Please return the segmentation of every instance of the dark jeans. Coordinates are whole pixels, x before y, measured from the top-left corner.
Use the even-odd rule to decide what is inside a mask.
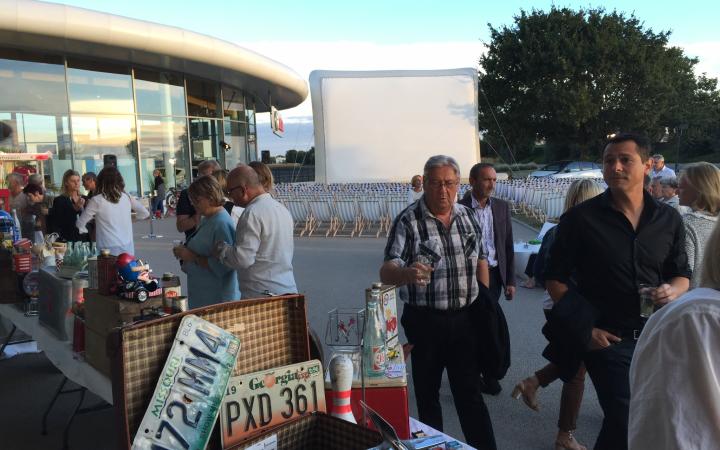
[[[450,312],[418,308],[406,304],[402,315],[401,322],[409,342],[414,345],[411,354],[413,383],[420,420],[439,431],[443,430],[442,412],[439,397],[439,391],[444,370],[447,369],[448,378],[456,409],[465,438],[468,444],[480,450],[496,450],[496,445],[491,420],[480,390],[480,366],[479,362],[477,332],[473,329],[470,311],[466,309]]]
[[[498,266],[489,269],[489,279],[490,283],[489,285],[490,295],[493,300],[499,301],[500,297],[503,292],[503,285],[502,280]]]
[[[628,429],[630,390],[629,385],[629,369],[636,343],[635,339],[625,339],[604,349],[586,352],[584,359],[585,365],[595,388],[604,415],[602,427],[594,448],[596,450],[623,450],[628,448]]]

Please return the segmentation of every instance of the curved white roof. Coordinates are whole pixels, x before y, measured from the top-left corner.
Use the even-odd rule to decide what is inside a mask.
[[[296,73],[286,66],[235,44],[183,29],[65,5],[29,0],[1,0],[0,5],[0,46],[65,54],[139,65],[164,70],[171,70],[225,83],[241,88],[262,100],[256,104],[258,113],[269,110],[269,97],[278,110],[298,106],[308,95],[307,83]]]

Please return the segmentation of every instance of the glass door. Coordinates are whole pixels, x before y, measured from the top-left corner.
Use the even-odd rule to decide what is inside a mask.
[[[216,159],[224,167],[224,160],[218,153],[220,138],[220,133],[218,120],[206,118],[189,118],[189,128],[191,156],[191,161],[193,180],[197,175],[197,167],[202,161],[210,159]]]

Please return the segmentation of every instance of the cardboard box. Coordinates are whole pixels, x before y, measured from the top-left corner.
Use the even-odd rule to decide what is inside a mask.
[[[85,358],[86,362],[103,374],[109,377],[111,376],[111,361],[107,354],[107,334],[102,334],[86,327],[85,330]]]

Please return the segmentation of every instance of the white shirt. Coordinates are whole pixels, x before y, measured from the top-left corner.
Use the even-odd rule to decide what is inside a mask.
[[[81,233],[87,233],[86,224],[95,217],[96,231],[96,241],[98,250],[108,249],[112,255],[118,255],[122,253],[128,253],[134,256],[134,246],[131,210],[136,212],[136,219],[141,220],[148,218],[150,214],[140,201],[124,192],[117,203],[112,203],[100,195],[93,196],[87,203],[84,210],[75,223]]]
[[[473,194],[471,194],[472,206],[475,213],[475,216],[482,230],[482,243],[487,252],[488,265],[492,268],[497,266],[498,264],[494,239],[494,226],[491,205],[492,200],[490,197],[483,208]]]
[[[418,192],[411,188],[408,192],[408,199],[407,197],[408,204],[414,203],[417,200],[421,198],[424,192],[425,191],[421,190]]]
[[[276,294],[296,293],[297,289],[293,273],[292,260],[294,251],[293,232],[293,221],[289,211],[266,192],[254,198],[246,207],[239,219],[236,230],[236,242],[234,247],[223,242],[217,244],[218,258],[225,266],[236,268],[242,299],[264,297],[264,290]]]
[[[706,288],[698,288],[687,293],[676,301],[662,308],[650,317],[637,343],[630,370],[630,381],[631,393],[629,427],[629,449],[634,450],[685,449],[702,450],[717,449],[720,444],[720,291]]]
[[[663,178],[675,178],[676,176],[675,172],[666,165],[664,165],[663,168],[658,171],[657,171],[653,168],[651,172],[651,178],[653,179],[658,176],[662,177]]]

